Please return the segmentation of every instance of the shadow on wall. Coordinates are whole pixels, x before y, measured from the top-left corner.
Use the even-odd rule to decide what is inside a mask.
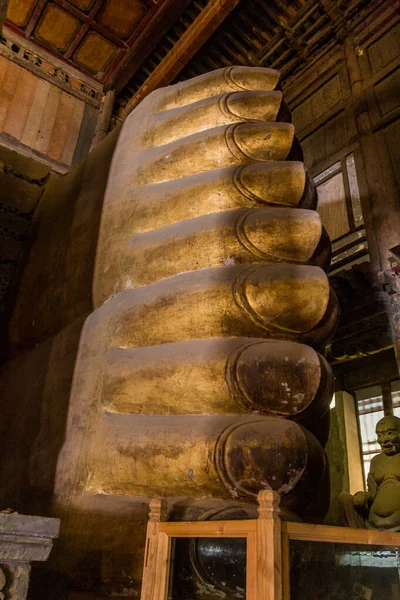
[[[111,160],[120,129],[116,128],[79,166],[66,175],[51,177],[35,212],[30,247],[26,252],[20,270],[18,289],[9,328],[9,344],[14,354],[28,350],[57,334],[63,329],[92,312],[92,284],[99,228],[103,201]]]
[[[97,600],[104,598],[120,598],[126,600],[132,600],[140,597],[140,585],[143,563],[147,518],[149,509],[147,503],[134,503],[130,497],[115,497],[99,497],[89,499],[89,504],[82,500],[79,507],[62,509],[57,514],[61,518],[62,536],[55,545],[47,563],[35,565],[32,574],[28,600]]]
[[[83,162],[80,166],[64,176],[51,175],[34,215],[34,223],[29,245],[19,269],[19,280],[15,286],[15,301],[9,328],[10,354],[20,356],[4,364],[0,378],[2,411],[0,450],[2,458],[0,469],[3,485],[0,494],[0,505],[40,514],[47,509],[41,506],[43,495],[50,494],[58,452],[63,442],[72,378],[82,325],[86,316],[92,311],[92,281],[102,205],[111,160],[119,130],[115,130]]]
[[[61,534],[55,545],[47,563],[34,565],[29,597],[33,600],[80,600],[109,597],[137,598],[143,560],[143,546],[148,510],[147,503],[133,502],[131,497],[95,495],[63,499],[55,503],[53,493],[58,457],[65,438],[71,387],[81,332],[85,319],[80,319],[57,335],[26,354],[4,365],[0,380],[2,404],[1,467],[0,509],[10,507],[22,513],[59,517],[61,521]],[[98,590],[96,596],[90,595],[89,590]]]
[[[18,267],[31,235],[33,216],[49,178],[50,167],[0,145],[0,333],[1,340],[0,347],[0,359],[7,358],[7,326],[15,296],[15,289]]]
[[[92,310],[92,283],[99,226],[108,173],[119,129],[115,129],[76,169],[64,176],[50,175],[33,217],[32,234],[20,265],[9,329],[9,360],[3,364],[0,374],[1,423],[0,428],[0,476],[2,483],[0,490],[0,510],[9,507],[21,513],[48,515],[58,511],[52,506],[55,472],[59,453],[64,441],[72,381],[81,332],[86,317]],[[82,515],[79,526],[85,535]]]
[[[54,505],[53,492],[58,457],[65,438],[72,382],[81,333],[86,317],[92,310],[92,283],[102,206],[112,156],[119,132],[117,128],[75,169],[63,176],[50,175],[33,217],[32,232],[20,265],[9,327],[9,360],[3,364],[0,374],[0,397],[2,416],[0,428],[0,475],[2,483],[0,490],[0,510],[9,507],[21,513],[61,516],[62,522],[62,543],[55,547],[45,571],[33,569],[32,598],[64,598],[60,592],[71,588],[70,574],[74,572],[74,561],[80,564],[79,581],[83,581],[82,572],[87,573],[88,589],[98,579],[107,579],[107,572],[115,570],[112,560],[113,541],[144,534],[133,520],[138,507],[123,505],[115,516],[104,506],[101,498],[89,507],[77,504],[75,509],[64,514],[63,507]],[[131,554],[127,551],[125,572],[133,572]],[[96,539],[102,552],[90,547],[90,539]],[[108,527],[99,532],[100,519],[107,519]],[[141,517],[144,524],[147,517],[147,505]],[[132,525],[131,529],[125,525],[128,520]],[[110,531],[116,533],[110,540]]]
[[[4,482],[0,491],[0,509],[11,508],[19,512],[41,515],[48,515],[58,454],[64,440],[65,430],[72,379],[81,331],[84,320],[81,319],[55,337],[45,342],[27,354],[5,364],[1,370],[0,385],[2,406],[1,457],[1,480]]]

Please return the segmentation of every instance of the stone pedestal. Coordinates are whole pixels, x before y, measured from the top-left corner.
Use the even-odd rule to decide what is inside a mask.
[[[0,513],[0,600],[25,600],[28,592],[31,565],[31,561],[46,561],[52,548],[54,538],[58,537],[60,525],[60,519],[21,515],[17,513]]]

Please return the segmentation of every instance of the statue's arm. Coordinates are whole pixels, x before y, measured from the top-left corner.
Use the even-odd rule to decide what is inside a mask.
[[[355,508],[361,512],[368,511],[370,507],[373,502],[377,492],[377,485],[374,473],[374,468],[373,461],[371,461],[370,471],[369,471],[367,479],[367,492],[363,491],[357,492],[354,496],[354,502]]]
[[[374,471],[374,462],[372,459],[371,463],[370,470],[368,474],[367,481],[367,485],[368,495],[370,499],[370,504],[371,504],[375,497],[377,492],[377,485],[375,476]]]

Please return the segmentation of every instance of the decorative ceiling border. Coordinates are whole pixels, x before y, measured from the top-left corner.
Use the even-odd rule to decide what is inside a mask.
[[[44,79],[74,96],[87,103],[98,108],[100,106],[103,95],[103,85],[93,79],[88,77],[64,62],[49,54],[45,51],[7,28],[3,27],[0,42],[0,55],[10,60],[32,72],[39,77]]]
[[[87,76],[92,77],[101,84],[111,87],[111,81],[115,81],[115,76],[124,66],[125,61],[131,58],[137,44],[143,33],[149,34],[154,25],[160,25],[158,22],[161,16],[168,19],[168,11],[177,17],[183,9],[180,4],[186,0],[143,0],[148,10],[144,16],[134,27],[127,37],[118,34],[98,21],[105,6],[104,0],[94,0],[89,10],[85,11],[67,0],[36,0],[25,24],[17,24],[7,17],[4,23],[6,29],[20,36],[24,39],[29,39],[36,49],[47,51],[50,56],[56,56],[61,61],[70,65],[78,71]],[[61,50],[53,47],[50,42],[34,35],[49,7],[55,7],[79,23],[77,30],[69,41],[65,49]],[[90,67],[79,62],[76,58],[76,53],[89,33],[95,33],[114,47],[114,52],[101,71],[96,74],[91,71]]]

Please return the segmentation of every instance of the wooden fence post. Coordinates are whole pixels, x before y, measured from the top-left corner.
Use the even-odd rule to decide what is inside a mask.
[[[257,497],[259,505],[258,509],[259,517],[257,521],[257,566],[256,571],[257,575],[257,600],[282,600],[282,566],[281,543],[281,524],[279,516],[280,497],[278,493],[272,490],[261,490]]]
[[[160,553],[165,554],[165,549],[160,547],[164,545],[162,542],[167,536],[162,536],[162,540],[160,544],[160,522],[166,521],[168,505],[165,499],[160,498],[151,500],[150,507],[149,519],[147,527],[145,551],[141,596],[141,600],[154,600],[160,593],[160,564]],[[163,569],[161,576],[166,576]]]
[[[110,128],[113,110],[116,95],[115,94],[115,90],[109,90],[103,98],[99,113],[94,135],[92,141],[90,150],[93,150],[106,136],[110,130]]]

